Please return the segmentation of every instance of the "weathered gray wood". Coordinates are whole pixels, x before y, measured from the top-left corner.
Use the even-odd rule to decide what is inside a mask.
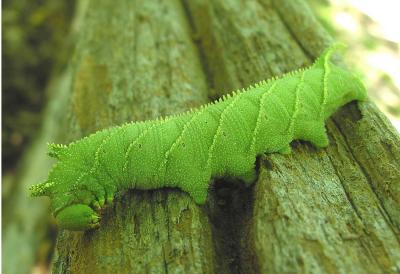
[[[399,136],[372,103],[352,104],[341,109],[327,124],[331,143],[326,149],[318,150],[305,142],[294,142],[292,155],[267,155],[260,158],[260,178],[253,187],[246,189],[239,184],[217,181],[211,189],[208,206],[199,207],[185,194],[174,190],[132,191],[116,199],[115,204],[106,210],[99,230],[83,233],[60,232],[58,239],[54,268],[55,273],[164,273],[393,273],[400,270],[399,220],[400,212]],[[98,129],[130,120],[141,120],[178,112],[205,102],[206,96],[215,97],[266,78],[310,64],[331,40],[302,1],[207,1],[197,0],[177,2],[172,0],[160,3],[153,1],[117,1],[91,1],[81,9],[82,22],[72,67],[71,100],[68,123],[70,141]]]

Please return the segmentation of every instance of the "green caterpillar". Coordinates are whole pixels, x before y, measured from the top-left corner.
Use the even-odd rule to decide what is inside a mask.
[[[129,123],[100,131],[68,145],[49,145],[49,155],[59,160],[50,172],[47,181],[29,188],[32,196],[49,196],[51,200],[51,207],[60,227],[72,230],[84,230],[98,227],[100,219],[98,212],[106,204],[111,203],[116,192],[132,188],[143,189],[152,189],[164,187],[177,187],[189,193],[198,204],[205,204],[210,178],[220,176],[237,176],[249,185],[256,180],[255,162],[256,156],[265,153],[290,153],[290,141],[297,139],[309,141],[319,148],[327,146],[328,142],[324,121],[341,106],[352,100],[366,100],[366,92],[362,83],[355,75],[331,63],[330,58],[333,53],[342,44],[335,44],[324,52],[311,67],[286,74],[280,78],[260,82],[243,91],[235,92],[218,101],[187,112],[180,115],[142,122]]]

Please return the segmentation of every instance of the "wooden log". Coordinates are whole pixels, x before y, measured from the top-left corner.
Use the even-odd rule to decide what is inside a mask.
[[[349,103],[327,122],[330,144],[326,149],[317,149],[305,142],[294,142],[292,155],[263,155],[259,162],[259,179],[253,187],[246,189],[235,181],[218,180],[212,188],[207,206],[199,207],[184,193],[174,190],[141,191],[133,190],[117,198],[114,205],[106,211],[99,230],[81,233],[63,231],[59,234],[54,265],[54,273],[165,273],[393,273],[400,270],[399,220],[400,198],[399,136],[372,103]],[[101,128],[131,120],[141,120],[179,112],[205,102],[207,95],[212,98],[258,81],[310,64],[331,40],[302,1],[170,1],[159,3],[152,1],[117,1],[91,1],[85,8],[72,67],[71,102],[69,113],[70,141]]]

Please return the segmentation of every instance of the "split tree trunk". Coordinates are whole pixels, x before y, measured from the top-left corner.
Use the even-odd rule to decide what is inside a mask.
[[[53,268],[54,273],[393,273],[400,270],[400,138],[384,116],[370,103],[351,103],[343,108],[327,122],[330,144],[326,149],[316,149],[305,142],[294,142],[292,155],[271,154],[259,158],[259,179],[253,187],[246,189],[237,182],[218,181],[212,186],[207,206],[197,206],[187,194],[177,190],[131,191],[116,198],[113,205],[104,213],[100,229],[83,233],[63,231],[59,233]],[[71,62],[70,104],[66,124],[69,133],[66,142],[100,129],[132,120],[143,120],[180,112],[207,102],[208,97],[213,98],[263,79],[308,65],[318,56],[331,40],[302,1],[202,1],[109,1],[86,1],[80,12],[81,20],[75,54]]]

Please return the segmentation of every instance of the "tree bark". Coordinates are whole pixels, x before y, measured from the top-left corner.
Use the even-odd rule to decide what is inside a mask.
[[[348,104],[326,122],[331,144],[325,149],[317,149],[305,142],[294,142],[292,155],[269,154],[259,158],[259,179],[253,187],[245,188],[235,180],[217,180],[211,189],[207,206],[197,206],[186,193],[171,189],[148,191],[133,190],[119,196],[104,214],[100,229],[83,233],[60,231],[53,265],[55,273],[392,273],[400,270],[400,148],[400,137],[371,102]],[[207,102],[207,96],[213,98],[263,79],[308,65],[332,41],[302,1],[201,1],[114,1],[86,1],[80,12],[82,18],[70,78],[71,103],[67,112],[68,141],[84,136],[93,131],[132,120],[143,120],[180,112]]]

